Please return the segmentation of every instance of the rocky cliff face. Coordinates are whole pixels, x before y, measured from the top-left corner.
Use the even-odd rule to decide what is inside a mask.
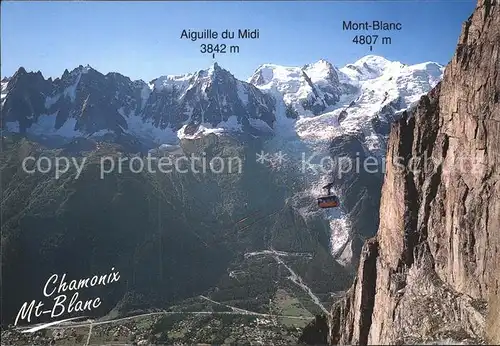
[[[364,245],[358,271],[358,276],[345,298],[335,304],[331,312],[329,342],[335,344],[405,344],[447,340],[466,343],[499,343],[500,320],[499,316],[500,200],[500,139],[500,3],[496,0],[479,0],[475,12],[464,24],[455,55],[446,69],[442,83],[421,99],[416,109],[406,114],[392,127],[388,145],[386,174],[382,192],[380,211],[380,224],[377,236]]]

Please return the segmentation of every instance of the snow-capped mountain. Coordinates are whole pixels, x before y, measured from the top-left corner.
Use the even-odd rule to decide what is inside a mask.
[[[1,94],[2,128],[7,131],[25,133],[32,136],[55,137],[70,141],[77,137],[104,137],[121,143],[125,141],[140,144],[149,149],[178,143],[180,139],[201,138],[208,133],[244,133],[268,139],[264,147],[268,152],[281,151],[296,165],[284,179],[290,179],[294,173],[308,181],[301,192],[294,196],[298,210],[305,218],[317,212],[317,208],[312,208],[316,197],[322,193],[323,182],[332,181],[331,173],[300,173],[299,163],[303,154],[324,157],[346,156],[364,158],[370,155],[381,158],[385,153],[385,143],[391,122],[440,81],[444,68],[437,63],[429,62],[413,65],[407,65],[377,56],[369,55],[339,69],[325,60],[299,67],[289,67],[272,64],[261,64],[247,82],[236,79],[233,75],[216,64],[205,70],[176,76],[162,76],[150,82],[134,81],[118,73],[102,74],[89,66],[80,66],[56,79],[45,79],[40,72],[33,73],[21,68],[11,77],[2,79]],[[342,208],[323,212],[332,233],[331,249],[333,254],[348,263],[359,251],[354,243],[363,237],[373,235],[378,223],[378,195],[383,174],[354,173],[335,180],[334,192],[341,195]]]
[[[148,84],[142,81],[133,81],[117,73],[102,74],[88,66],[80,66],[71,72],[65,71],[62,77],[55,80],[45,80],[40,73],[28,73],[21,67],[12,78],[2,82],[2,99],[3,127],[9,131],[42,135],[56,135],[68,138],[80,136],[101,136],[108,133],[127,133],[143,140],[158,144],[176,142],[178,136],[193,135],[207,129],[224,129],[245,130],[252,133],[271,132],[275,118],[274,101],[271,96],[261,91],[251,84],[237,80],[227,71],[215,64],[208,69],[185,75],[160,77]]]
[[[431,62],[409,66],[398,62],[392,62],[382,57],[370,55],[339,69],[324,60],[300,68],[267,64],[260,66],[248,81],[253,84],[277,97],[282,97],[287,109],[288,115],[293,113],[298,119],[297,129],[305,137],[318,138],[323,136],[332,137],[339,130],[359,130],[369,120],[383,109],[386,113],[391,106],[397,111],[406,109],[440,81],[443,71],[443,66]]]
[[[320,114],[338,103],[342,95],[354,92],[357,89],[350,84],[339,81],[339,71],[330,63],[324,60],[321,60],[313,64],[306,65],[302,68],[298,67],[288,67],[271,64],[265,64],[260,66],[248,81],[261,89],[282,96],[287,106],[287,116],[292,117],[303,116],[307,115],[311,116]]]
[[[296,120],[296,130],[304,139],[334,136],[337,131],[358,130],[382,113],[387,114],[405,109],[439,81],[443,67],[435,63],[427,63],[410,66],[375,56],[367,56],[340,69],[323,60],[301,67],[288,67],[270,64],[261,65],[247,82],[240,81],[216,64],[205,70],[178,76],[162,76],[149,83],[134,81],[117,73],[102,74],[89,66],[80,66],[69,73],[66,69],[61,78],[45,80],[40,72],[30,74],[22,67],[10,78],[2,79],[2,127],[10,131],[59,136],[67,138],[85,135],[102,135],[108,133],[127,133],[158,144],[174,142],[180,137],[208,132],[232,130],[273,133],[276,118],[282,116]],[[388,119],[377,119],[384,124]],[[283,111],[279,106],[280,102],[285,106]]]
[[[378,56],[369,55],[336,71],[340,85],[348,87],[348,92],[340,94],[340,100],[334,105],[315,117],[304,116],[297,121],[296,128],[298,134],[304,139],[313,141],[330,139],[346,133],[363,133],[369,149],[384,152],[381,136],[388,135],[389,124],[397,118],[398,114],[412,105],[424,94],[433,88],[441,79],[445,67],[436,63],[430,62],[413,65],[406,65],[399,62],[393,62]],[[317,78],[317,84],[327,84],[327,74],[323,73],[323,78]],[[300,98],[298,92],[293,96],[289,96],[288,99]]]
[[[192,74],[160,77],[152,82],[152,91],[142,112],[144,119],[152,119],[155,124],[162,128],[180,129],[179,135],[190,135],[205,130],[215,129],[252,130],[264,129],[268,132],[272,132],[275,118],[274,109],[274,100],[251,84],[235,79],[232,74],[215,64],[207,70],[202,70]]]

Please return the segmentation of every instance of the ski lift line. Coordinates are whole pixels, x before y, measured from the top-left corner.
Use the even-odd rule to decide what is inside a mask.
[[[279,211],[283,210],[285,207],[282,208],[270,214],[266,215],[263,216],[255,220],[252,224],[266,218],[271,216],[275,214]],[[247,219],[250,218],[250,215],[249,217],[242,219],[245,220]],[[254,215],[257,214],[256,212]],[[239,223],[242,221],[238,222]]]
[[[367,190],[365,189],[362,196],[360,197],[352,209],[352,210],[356,210],[356,208],[357,208],[359,204],[363,202],[365,197],[367,196]]]
[[[262,217],[238,230],[240,232],[248,228],[261,221],[278,213],[284,210],[287,206],[285,205],[284,207],[274,212],[263,217]]]
[[[260,213],[261,211],[262,210],[258,210],[245,217],[236,222],[236,224],[238,224]]]
[[[354,178],[350,185],[346,188],[339,188],[342,190],[347,193],[351,187],[358,181],[355,179]]]
[[[246,217],[242,219],[237,222],[236,224],[238,224],[248,219],[250,217]]]

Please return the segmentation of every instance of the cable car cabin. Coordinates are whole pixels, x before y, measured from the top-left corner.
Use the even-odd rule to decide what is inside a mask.
[[[323,208],[329,208],[338,207],[339,205],[339,200],[337,196],[325,196],[317,199],[318,203],[318,207]]]

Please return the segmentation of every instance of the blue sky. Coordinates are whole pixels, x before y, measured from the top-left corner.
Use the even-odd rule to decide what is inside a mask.
[[[33,71],[41,70],[45,77],[59,77],[64,70],[87,64],[104,73],[115,71],[135,79],[150,80],[162,75],[187,73],[208,67],[213,61],[212,56],[200,53],[200,42],[180,40],[182,29],[237,30],[241,28],[260,29],[260,40],[233,40],[225,43],[240,45],[240,54],[218,54],[215,60],[240,79],[247,79],[261,63],[300,66],[323,58],[340,67],[370,53],[367,46],[354,45],[351,40],[357,33],[342,31],[342,21],[364,21],[381,20],[402,23],[402,31],[380,34],[392,36],[392,45],[376,45],[371,53],[410,64],[433,60],[446,65],[454,53],[463,20],[467,19],[475,7],[476,0],[410,1],[395,1],[290,1],[268,2],[117,2],[1,2],[1,76],[10,76],[21,66]],[[219,40],[211,43],[223,43]]]

